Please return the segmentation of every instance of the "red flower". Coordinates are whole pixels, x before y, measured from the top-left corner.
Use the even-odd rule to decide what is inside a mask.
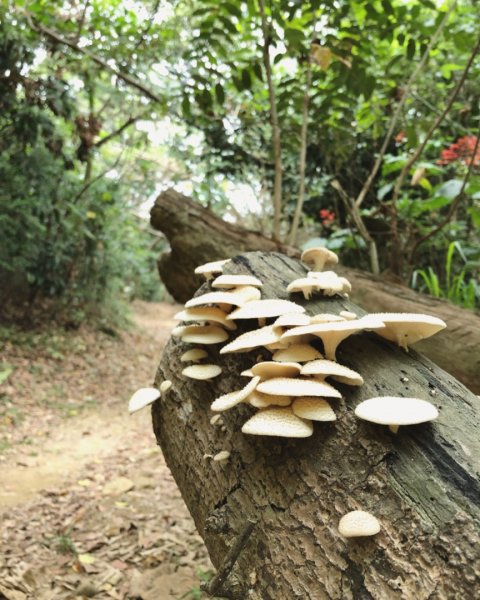
[[[406,134],[402,131],[400,131],[395,137],[394,139],[397,144],[400,144],[406,141]]]
[[[474,167],[480,165],[480,144],[477,148],[474,157],[473,154],[477,141],[477,136],[465,136],[460,138],[454,143],[442,151],[440,157],[437,161],[438,164],[443,165],[447,165],[457,161],[459,161],[466,165],[469,165],[473,158]]]
[[[333,222],[335,218],[335,214],[334,212],[329,210],[330,209],[322,209],[319,211],[319,215],[323,225],[327,226]]]

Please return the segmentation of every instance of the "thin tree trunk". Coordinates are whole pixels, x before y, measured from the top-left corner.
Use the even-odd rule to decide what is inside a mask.
[[[259,0],[263,37],[263,59],[266,75],[269,95],[271,124],[272,128],[272,140],[274,156],[274,181],[273,204],[273,237],[277,240],[281,240],[282,191],[282,183],[283,171],[281,151],[281,137],[277,111],[276,98],[275,91],[273,83],[270,57],[271,31],[266,17],[264,0]]]

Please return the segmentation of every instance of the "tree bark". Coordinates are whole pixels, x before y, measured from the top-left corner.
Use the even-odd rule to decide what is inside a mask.
[[[297,248],[286,246],[265,237],[259,233],[225,222],[187,197],[170,188],[159,195],[151,212],[151,223],[154,228],[164,232],[170,243],[170,251],[161,256],[158,264],[161,279],[174,298],[180,302],[188,300],[204,280],[193,274],[195,267],[206,262],[234,256],[241,252],[256,250],[269,252],[278,251],[293,257],[300,257],[300,252]],[[480,351],[480,317],[468,310],[457,307],[448,302],[415,292],[404,286],[385,281],[381,278],[355,270],[342,267],[338,270],[351,281],[353,288],[351,299],[370,312],[426,312],[442,319],[449,325],[440,337],[434,337],[418,344],[417,348],[432,360],[451,373],[474,392],[480,395]]]
[[[219,377],[206,383],[182,377],[179,357],[189,346],[173,337],[166,347],[156,377],[156,385],[169,378],[174,385],[152,408],[154,432],[217,570],[249,520],[256,524],[227,581],[223,596],[256,600],[321,600],[326,599],[429,600],[474,598],[480,584],[479,525],[480,472],[479,399],[451,376],[412,349],[408,353],[372,333],[349,337],[339,347],[338,360],[363,374],[365,384],[357,388],[336,384],[344,399],[332,401],[338,420],[332,423],[316,423],[313,437],[297,440],[242,435],[240,428],[254,409],[242,404],[222,414],[225,427],[210,426],[210,403],[220,395],[246,385],[239,373],[254,363],[259,353],[268,356],[268,351],[218,355],[218,346],[206,347],[212,361],[224,369]],[[441,414],[435,423],[400,428],[398,435],[391,434],[386,427],[357,420],[352,409],[363,399],[380,395],[416,396],[432,401]],[[300,263],[281,254],[255,252],[236,256],[224,272],[253,274],[263,280],[262,297],[287,298],[286,284],[306,271]],[[371,538],[345,540],[337,531],[339,517],[354,508],[369,511],[381,520],[382,532]],[[291,298],[305,306],[309,315],[346,309],[362,314],[362,309],[339,297],[306,301],[295,296]],[[227,463],[222,465],[204,457],[224,449],[232,452]],[[208,290],[210,284],[203,284],[200,294]],[[241,325],[232,338],[246,330]]]

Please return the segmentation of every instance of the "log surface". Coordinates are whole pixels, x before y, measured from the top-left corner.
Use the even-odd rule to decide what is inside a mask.
[[[154,431],[169,466],[217,568],[249,518],[258,522],[230,577],[230,597],[264,600],[379,599],[472,599],[480,587],[479,523],[480,473],[479,399],[459,382],[414,350],[407,353],[372,333],[349,337],[339,346],[338,361],[360,372],[366,383],[358,388],[335,384],[345,397],[331,402],[339,419],[332,423],[316,423],[313,437],[299,440],[246,436],[239,429],[255,409],[242,404],[222,414],[226,429],[210,425],[210,403],[221,394],[244,387],[246,380],[238,374],[253,364],[260,351],[238,354],[218,355],[219,345],[206,347],[212,359],[224,369],[220,377],[206,383],[182,377],[180,355],[190,346],[173,337],[166,347],[156,377],[156,385],[169,378],[174,384],[168,393],[152,406]],[[385,427],[358,421],[352,410],[361,400],[378,395],[416,396],[432,401],[441,412],[437,422],[401,428],[396,436]],[[286,284],[306,271],[299,262],[280,254],[255,252],[237,256],[224,270],[229,273],[251,273],[263,281],[262,297],[287,298]],[[353,509],[369,510],[381,521],[382,531],[372,538],[345,540],[337,532],[339,517]],[[304,305],[309,314],[347,309],[363,314],[353,303],[339,298],[304,301],[296,295],[289,297]],[[223,465],[204,458],[223,449],[232,452],[229,461]],[[231,339],[245,329],[240,326]],[[209,290],[205,283],[199,293]]]
[[[158,261],[160,276],[171,295],[180,302],[186,302],[204,281],[193,273],[196,266],[208,262],[230,257],[245,251],[278,251],[293,257],[300,257],[299,249],[280,244],[260,234],[221,220],[212,213],[173,189],[169,189],[159,195],[151,211],[151,225],[166,235],[170,244],[170,251],[163,254]],[[436,336],[422,342],[415,347],[457,378],[476,394],[480,394],[480,317],[468,310],[414,291],[406,287],[363,272],[341,267],[338,271],[351,281],[353,288],[351,299],[369,312],[426,312],[444,320],[449,326],[440,339]]]

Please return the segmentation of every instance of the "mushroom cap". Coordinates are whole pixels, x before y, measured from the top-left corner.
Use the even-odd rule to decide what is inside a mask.
[[[211,304],[222,304],[234,306],[241,306],[246,303],[261,298],[261,292],[256,288],[252,286],[244,286],[232,291],[226,292],[209,292],[191,299],[185,303],[185,308],[189,308]]]
[[[272,359],[279,362],[288,362],[292,361],[300,363],[322,358],[322,354],[317,350],[308,344],[294,344],[286,348],[279,350],[273,354]]]
[[[439,413],[435,406],[428,402],[417,398],[401,397],[392,397],[387,396],[371,398],[362,402],[355,408],[355,415],[360,418],[377,424],[403,426],[421,423],[433,420],[437,418]]]
[[[260,410],[249,419],[242,427],[242,432],[247,434],[299,438],[308,437],[312,435],[313,431],[313,426],[311,421],[304,420],[294,415],[290,408],[283,408],[273,407]]]
[[[333,252],[324,247],[312,247],[303,251],[301,257],[301,261],[308,265],[313,265],[316,272],[321,272],[326,265],[334,265],[338,263],[338,256]]]
[[[286,313],[279,316],[273,324],[273,328],[282,328],[300,326],[310,324],[310,318],[307,314],[303,313]]]
[[[384,322],[385,327],[376,333],[382,337],[395,342],[402,347],[405,348],[414,343],[431,336],[446,327],[445,322],[437,317],[423,314],[407,313],[376,313],[371,316],[377,317]]]
[[[345,321],[346,320],[343,316],[330,313],[319,313],[310,317],[310,324],[326,323],[337,322]]]
[[[340,519],[338,528],[340,535],[347,538],[369,536],[379,533],[381,527],[379,522],[376,517],[369,513],[361,510],[355,510],[346,514]]]
[[[346,310],[342,310],[344,311],[340,311],[339,316],[340,316],[347,320],[352,320],[357,318],[357,315],[353,312]]]
[[[172,386],[172,381],[170,380],[164,380],[160,385],[159,387],[160,393],[164,393],[168,391]]]
[[[327,401],[322,398],[314,397],[298,397],[293,400],[292,407],[293,412],[299,417],[316,421],[336,421],[336,415]]]
[[[263,346],[277,342],[280,340],[280,334],[278,331],[274,331],[273,326],[266,326],[262,328],[244,333],[228,344],[221,348],[220,354],[223,354],[233,352],[246,352],[256,347]]]
[[[274,395],[264,394],[255,389],[248,397],[248,398],[244,401],[257,408],[265,408],[271,405],[284,406],[289,406],[292,402],[292,398],[288,396],[280,395]]]
[[[191,326],[185,327],[180,336],[183,342],[189,343],[208,344],[215,344],[223,342],[228,339],[229,335],[225,330],[220,327],[213,325],[193,325]]]
[[[190,361],[195,362],[204,358],[208,357],[207,351],[201,348],[194,348],[187,351],[181,355],[180,360],[182,362],[186,362]]]
[[[254,391],[260,381],[260,377],[254,377],[245,387],[240,390],[234,391],[223,395],[215,399],[211,406],[211,410],[218,412],[225,411],[242,402]]]
[[[223,270],[223,266],[231,260],[229,259],[223,259],[225,260],[220,260],[206,263],[195,268],[194,272],[197,274],[207,275],[211,275],[214,273],[221,273]]]
[[[201,380],[208,380],[213,378],[219,375],[222,371],[221,367],[217,365],[207,364],[200,364],[198,365],[192,365],[187,367],[182,370],[182,374],[187,377],[194,379]]]
[[[241,319],[262,318],[277,317],[285,313],[304,313],[306,308],[290,301],[278,299],[265,299],[261,300],[251,301],[230,313],[227,318],[230,319]]]
[[[300,364],[295,362],[285,362],[263,361],[254,365],[250,370],[254,376],[259,376],[263,379],[268,379],[274,377],[292,377],[300,373],[302,368]]]
[[[262,393],[277,395],[300,396],[322,396],[336,398],[341,398],[340,392],[330,385],[324,382],[308,380],[309,379],[295,378],[277,377],[263,381],[258,384],[258,391]]]
[[[229,451],[225,450],[222,450],[213,456],[213,461],[218,462],[224,461],[228,459],[229,458],[231,453]]]
[[[306,298],[309,298],[313,292],[319,289],[315,279],[306,277],[302,277],[294,280],[289,283],[286,289],[288,293],[302,292]]]
[[[363,379],[360,374],[349,368],[333,361],[322,359],[309,362],[302,367],[301,374],[304,375],[310,375],[323,376],[323,378],[331,376],[340,382],[352,385],[363,385]]]
[[[197,306],[199,307],[187,308],[175,314],[173,318],[184,322],[193,321],[205,322],[203,321],[215,322],[219,323],[229,330],[236,329],[236,324],[226,320],[226,313],[219,308],[212,306]]]
[[[362,330],[380,329],[384,326],[383,322],[377,317],[373,315],[367,315],[359,319],[354,320],[313,324],[307,326],[297,327],[287,331],[280,337],[282,341],[294,340],[299,337],[307,335],[313,335],[321,338],[323,343],[326,358],[330,360],[335,360],[335,354],[337,346],[348,336]]]
[[[129,401],[128,408],[129,413],[131,414],[138,411],[152,403],[159,398],[161,395],[158,389],[150,387],[138,389],[131,397]]]
[[[263,283],[256,277],[249,275],[219,275],[211,284],[213,288],[228,289],[233,288],[237,286],[245,286],[245,285],[257,287],[262,287]]]

